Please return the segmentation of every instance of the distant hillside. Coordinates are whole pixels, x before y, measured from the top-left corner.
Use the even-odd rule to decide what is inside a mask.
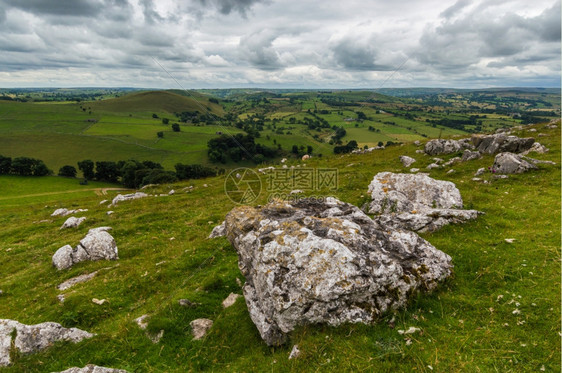
[[[148,91],[144,92],[136,92],[117,98],[100,101],[91,104],[92,109],[99,111],[115,112],[119,113],[128,112],[147,112],[151,111],[159,113],[164,112],[172,114],[187,111],[197,111],[205,113],[207,108],[215,115],[222,116],[224,112],[221,106],[211,102],[206,98],[200,95],[195,98],[167,91]]]

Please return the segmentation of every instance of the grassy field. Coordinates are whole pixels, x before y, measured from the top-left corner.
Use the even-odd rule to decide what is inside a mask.
[[[286,346],[267,348],[251,321],[243,298],[225,310],[220,303],[232,292],[242,293],[236,279],[244,280],[237,267],[237,254],[225,238],[207,240],[208,234],[234,205],[225,195],[222,177],[155,187],[149,193],[166,193],[173,188],[178,192],[174,196],[154,197],[120,203],[112,216],[106,215],[107,207],[98,203],[118,193],[113,190],[102,196],[87,190],[76,194],[63,192],[79,189],[74,180],[51,177],[23,179],[0,178],[0,189],[10,202],[0,207],[0,290],[0,316],[31,324],[52,321],[94,332],[96,336],[77,345],[63,342],[34,355],[14,355],[14,364],[1,372],[53,372],[89,363],[137,372],[238,371],[257,372],[347,371],[528,372],[560,372],[560,304],[560,129],[548,130],[537,124],[538,132],[548,135],[538,140],[552,150],[535,158],[555,161],[558,165],[541,165],[538,170],[496,181],[490,173],[482,176],[489,184],[472,181],[475,170],[492,165],[492,156],[454,166],[455,172],[447,175],[447,169],[427,171],[435,178],[453,181],[460,190],[466,206],[486,213],[469,224],[449,226],[423,237],[453,258],[454,275],[431,294],[416,294],[406,310],[387,315],[374,325],[308,326],[297,329]],[[338,168],[339,182],[336,197],[361,207],[367,200],[366,188],[377,171],[405,172],[397,157],[408,154],[418,160],[414,165],[422,169],[433,161],[430,157],[414,153],[417,148],[409,143],[364,155],[326,156],[307,161],[307,166]],[[56,271],[51,265],[52,253],[65,244],[75,245],[91,227],[110,225],[119,249],[119,262],[83,262],[66,271]],[[87,219],[78,229],[58,230],[65,218],[49,217],[57,207],[88,208]],[[68,290],[65,303],[58,302],[56,285],[72,277],[100,270],[94,279]],[[189,322],[201,316],[215,321],[210,333],[201,341],[191,340]],[[132,320],[144,314],[149,314],[149,332],[164,330],[164,337],[154,345]],[[44,191],[62,193],[55,199],[49,194],[20,204],[17,196]],[[422,331],[407,338],[396,332],[414,326]],[[299,359],[288,359],[293,343],[303,352]],[[180,307],[178,300],[184,298],[201,304],[196,307]],[[92,303],[91,298],[108,299],[102,306]],[[266,203],[265,178],[264,190],[256,204]],[[387,323],[394,316],[396,327],[392,328]],[[181,190],[193,184],[191,193]],[[105,187],[94,183],[84,188]],[[508,238],[516,239],[510,244],[504,240]]]

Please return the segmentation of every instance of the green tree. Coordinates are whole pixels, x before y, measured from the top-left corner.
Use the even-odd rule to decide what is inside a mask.
[[[9,174],[11,171],[12,160],[11,157],[5,157],[0,155],[0,174]]]
[[[77,171],[75,167],[69,165],[65,165],[59,169],[58,175],[64,177],[76,177]]]
[[[90,180],[94,179],[95,176],[94,171],[94,162],[91,160],[84,160],[77,163],[78,165],[79,170],[82,172],[85,179]]]
[[[173,131],[176,132],[180,132],[181,128],[180,130],[180,125],[177,123],[173,123],[172,126]]]
[[[157,136],[158,138],[162,138],[164,137],[164,133],[162,131],[158,131],[160,132],[157,132]]]
[[[169,124],[169,119],[167,118],[162,118],[162,123],[166,125]]]

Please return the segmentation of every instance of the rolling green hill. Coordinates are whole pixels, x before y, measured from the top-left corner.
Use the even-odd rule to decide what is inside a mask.
[[[244,280],[238,268],[236,252],[225,238],[206,239],[214,226],[222,221],[226,213],[236,206],[224,193],[224,176],[149,188],[143,191],[161,196],[123,202],[113,208],[112,216],[100,201],[114,197],[118,191],[104,190],[106,185],[78,186],[76,180],[51,177],[30,179],[0,176],[1,205],[0,212],[0,316],[29,324],[51,321],[97,333],[95,337],[77,344],[59,343],[37,354],[13,354],[14,364],[0,372],[54,372],[91,363],[136,372],[186,372],[190,371],[229,372],[337,372],[360,371],[393,372],[463,372],[488,371],[513,372],[560,371],[560,328],[561,301],[560,282],[560,129],[546,129],[542,123],[515,133],[520,136],[535,135],[550,151],[533,157],[558,163],[554,165],[538,165],[540,169],[498,180],[490,172],[480,176],[485,183],[472,180],[476,169],[492,165],[493,156],[454,165],[455,173],[448,173],[449,168],[426,170],[432,178],[453,181],[460,190],[466,207],[486,212],[476,220],[462,225],[451,225],[422,237],[452,257],[455,274],[432,293],[414,295],[407,309],[385,315],[374,325],[347,324],[336,327],[317,325],[298,327],[286,346],[267,348],[250,318],[243,298],[226,310],[220,303],[232,292],[242,294],[238,281]],[[417,159],[415,166],[424,170],[434,160],[418,153],[415,144],[407,143],[368,154],[314,157],[306,161],[307,167],[338,169],[338,188],[329,194],[360,207],[367,201],[367,186],[375,174],[382,171],[407,172],[398,159],[401,154]],[[77,243],[90,228],[110,225],[119,249],[119,261],[83,262],[68,270],[58,271],[51,266],[51,256],[60,246]],[[81,215],[88,218],[78,229],[58,230],[66,218],[54,218],[49,215],[58,207],[90,209]],[[200,317],[215,321],[207,337],[198,341],[192,339],[189,323]],[[73,277],[98,271],[94,278],[62,293],[55,286]],[[149,334],[164,331],[162,339],[155,345],[133,320],[147,313]],[[263,190],[255,204],[267,203],[267,178],[263,176]],[[293,345],[298,344],[302,356],[289,360],[289,354]],[[397,332],[414,326],[420,331],[406,336]],[[181,307],[179,299],[190,299],[193,307]],[[92,298],[107,299],[101,306],[92,302]],[[292,159],[287,166],[302,166],[302,162]],[[56,298],[60,293],[67,294],[63,304]],[[446,161],[458,154],[443,156]]]

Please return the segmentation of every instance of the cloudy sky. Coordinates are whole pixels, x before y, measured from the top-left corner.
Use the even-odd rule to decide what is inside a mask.
[[[185,88],[259,87],[278,88],[363,88],[428,86],[467,88],[505,86],[527,86],[560,87],[561,63],[561,6],[559,0],[391,0],[181,0],[0,0],[0,87],[78,87],[82,86],[176,88],[180,85]]]

